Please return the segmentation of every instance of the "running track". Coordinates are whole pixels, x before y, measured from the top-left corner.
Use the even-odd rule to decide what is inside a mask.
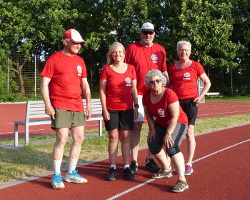
[[[223,116],[236,115],[250,113],[250,102],[207,102],[204,104],[203,102],[199,106],[198,120],[200,118],[205,118],[217,116]],[[20,121],[24,120],[25,114],[25,103],[19,104],[0,104],[0,138],[4,138],[13,137],[13,132],[14,130],[13,125],[14,121]],[[30,126],[30,135],[48,134],[54,132],[50,129],[50,125],[41,125],[37,126]],[[98,128],[98,121],[87,122],[85,129],[87,130],[94,129]],[[20,135],[24,135],[24,127],[20,125]]]
[[[142,149],[139,153],[139,165],[140,169],[136,175],[136,181],[127,181],[122,178],[122,158],[120,155],[117,160],[118,168],[117,180],[112,182],[105,181],[105,177],[109,165],[107,159],[98,161],[78,168],[80,174],[86,177],[90,182],[86,184],[80,185],[69,183],[65,183],[66,189],[61,191],[53,190],[50,185],[50,181],[51,175],[46,176],[24,183],[11,186],[2,184],[0,192],[0,199],[10,200],[23,199],[27,200],[50,199],[58,199],[62,200],[71,199],[146,199],[176,199],[191,199],[206,200],[215,199],[229,200],[240,199],[244,200],[250,198],[250,185],[249,187],[250,178],[248,171],[250,163],[249,155],[250,151],[250,132],[249,134],[250,125],[243,126],[202,135],[197,137],[197,149],[194,161],[194,168],[195,172],[192,175],[187,177],[190,189],[180,194],[175,194],[170,192],[171,187],[176,183],[176,176],[172,179],[166,179],[154,180],[150,178],[150,173],[143,168],[147,151]],[[249,113],[249,103],[219,103],[210,102],[201,105],[199,118],[217,116],[221,116],[231,114],[232,115],[245,113]],[[182,151],[186,157],[185,141],[182,143]],[[209,113],[202,105],[209,107]],[[242,111],[238,110],[243,107]]]
[[[249,199],[250,195],[250,185],[249,187],[250,177],[248,171],[250,163],[249,154],[250,156],[250,132],[249,134],[250,125],[247,125],[202,135],[197,137],[197,149],[194,161],[194,172],[191,176],[187,176],[187,180],[191,188],[183,193],[176,194],[170,192],[171,187],[174,185],[177,179],[176,175],[171,179],[162,179],[154,180],[150,178],[150,172],[146,171],[143,167],[146,155],[146,149],[139,152],[139,170],[135,177],[136,181],[128,181],[123,179],[122,174],[122,159],[120,155],[117,160],[118,168],[117,180],[109,182],[104,179],[109,165],[107,159],[98,161],[94,163],[79,167],[79,173],[88,179],[90,183],[82,184],[65,183],[66,190],[55,190],[51,188],[50,181],[51,175],[46,176],[27,182],[8,187],[3,185],[0,191],[0,199],[9,200],[25,199],[26,200],[50,200],[55,199],[66,200],[71,199],[80,200],[84,199],[88,200],[117,199],[121,200],[126,199],[137,199],[150,200],[155,199],[159,200],[163,199],[174,200],[237,200],[235,199],[245,200]],[[186,155],[185,148],[185,140],[182,145],[184,156]]]

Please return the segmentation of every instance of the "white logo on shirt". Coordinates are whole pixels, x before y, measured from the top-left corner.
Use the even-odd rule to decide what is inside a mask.
[[[128,76],[126,79],[125,77],[126,86],[131,86],[132,85],[131,82],[132,82],[130,78]]]
[[[184,72],[184,76],[183,80],[190,80],[190,74],[191,73],[187,72],[185,74]]]
[[[77,67],[78,75],[79,76],[81,76],[82,72],[82,67],[78,65]]]
[[[160,108],[158,111],[158,113],[160,116],[161,117],[165,117],[165,115],[164,110]]]
[[[152,54],[151,57],[153,63],[157,63],[158,58],[156,54]]]

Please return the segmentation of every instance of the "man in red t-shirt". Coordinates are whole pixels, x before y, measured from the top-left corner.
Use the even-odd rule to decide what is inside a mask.
[[[77,55],[81,47],[81,43],[85,43],[78,31],[70,29],[64,33],[63,38],[64,49],[52,55],[46,63],[41,75],[42,76],[41,83],[41,92],[45,105],[45,113],[51,117],[52,121],[52,129],[54,129],[56,133],[56,140],[53,152],[53,162],[54,174],[51,183],[54,189],[61,189],[65,188],[61,173],[61,165],[63,156],[64,148],[68,138],[69,130],[71,129],[73,142],[70,150],[69,161],[69,167],[64,180],[68,182],[79,183],[85,183],[89,181],[79,175],[75,169],[77,164],[81,149],[81,145],[84,139],[84,130],[85,120],[83,102],[81,96],[82,92],[86,99],[86,109],[85,111],[87,120],[92,115],[91,104],[90,90],[87,78],[86,68],[84,60]]]
[[[138,103],[139,103],[138,118],[134,122],[134,127],[133,131],[131,135],[131,151],[132,155],[131,170],[135,173],[138,169],[138,164],[137,162],[139,146],[140,136],[141,129],[144,122],[144,112],[142,102],[142,96],[146,89],[145,83],[144,82],[147,72],[153,69],[157,69],[161,71],[165,75],[168,81],[168,77],[166,61],[166,52],[164,48],[160,45],[153,42],[155,36],[154,25],[148,22],[142,25],[140,34],[141,40],[140,42],[136,42],[129,45],[126,50],[126,63],[132,64],[135,68],[137,77]],[[148,150],[148,155],[146,159],[146,168],[152,171],[158,171],[159,167],[156,164],[153,159],[153,155]]]

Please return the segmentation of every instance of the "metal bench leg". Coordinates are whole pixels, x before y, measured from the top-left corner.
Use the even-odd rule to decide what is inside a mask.
[[[27,146],[29,143],[29,126],[27,123],[25,126],[25,145]]]
[[[14,146],[18,146],[18,124],[15,124],[14,122]]]
[[[102,120],[99,120],[99,136],[102,136]]]

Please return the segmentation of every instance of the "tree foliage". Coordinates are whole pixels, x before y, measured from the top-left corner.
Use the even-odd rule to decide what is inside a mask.
[[[4,69],[4,61],[7,57],[11,58],[12,70],[19,78],[20,85],[22,85],[22,72],[25,67],[25,63],[20,64],[16,58],[18,54],[24,54],[28,61],[32,54],[40,55],[45,54],[49,55],[62,49],[61,36],[66,29],[73,28],[79,30],[83,37],[87,42],[83,47],[80,54],[86,62],[88,69],[91,86],[93,88],[98,87],[99,71],[106,62],[106,54],[110,45],[115,41],[123,43],[125,47],[130,43],[139,40],[139,33],[141,25],[147,21],[151,22],[155,25],[156,35],[155,42],[159,43],[165,47],[167,51],[168,64],[177,59],[176,52],[176,43],[180,40],[189,40],[192,44],[192,59],[200,61],[207,71],[212,81],[213,90],[219,91],[230,87],[230,71],[234,72],[234,78],[237,80],[240,74],[247,73],[248,75],[241,79],[241,85],[236,86],[239,88],[245,88],[245,93],[250,92],[249,79],[249,43],[250,39],[249,18],[249,0],[136,0],[132,1],[128,0],[87,0],[83,1],[79,0],[4,0],[0,2],[0,60],[2,72]]]

